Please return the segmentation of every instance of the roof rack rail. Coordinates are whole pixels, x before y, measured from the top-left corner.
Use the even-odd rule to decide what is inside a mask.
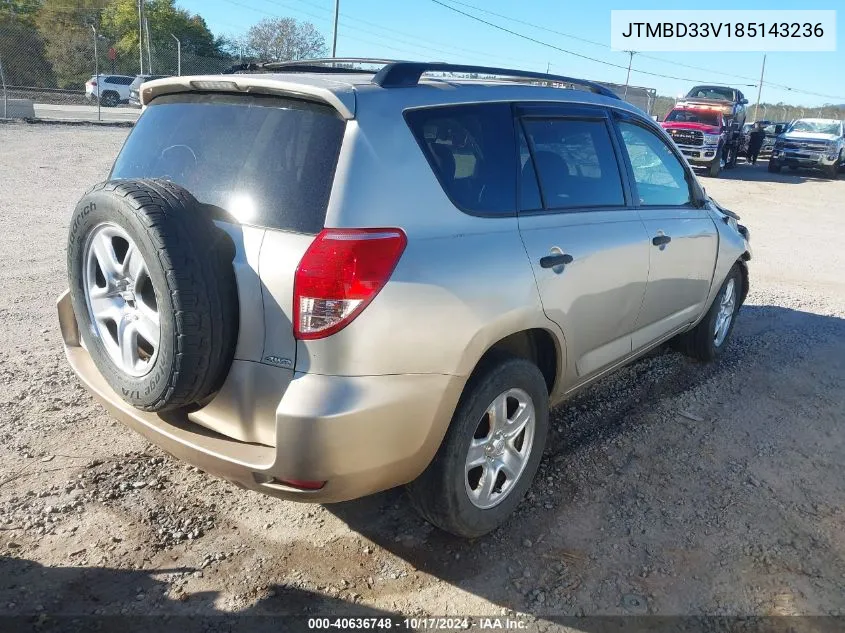
[[[385,66],[397,62],[397,60],[393,60],[369,58],[320,58],[291,61],[265,62],[251,62],[234,65],[223,74],[230,74],[239,72],[278,71],[296,73],[329,73],[333,74],[344,73],[375,73],[376,71],[344,66],[340,66],[336,64],[369,64]]]
[[[417,85],[422,75],[427,72],[451,72],[470,73],[539,80],[570,84],[584,87],[597,94],[618,100],[621,98],[608,89],[592,81],[564,76],[522,70],[491,67],[434,62],[430,63],[418,62],[395,61],[388,63],[374,75],[373,82],[385,88],[409,87]]]

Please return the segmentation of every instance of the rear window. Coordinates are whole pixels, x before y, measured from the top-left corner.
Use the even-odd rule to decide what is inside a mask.
[[[153,100],[136,124],[114,165],[111,176],[116,179],[165,178],[187,189],[201,202],[221,208],[241,223],[305,233],[317,233],[324,227],[327,205],[346,124],[332,108],[300,100],[256,95],[198,94],[163,95]]]
[[[486,215],[514,215],[516,198],[516,146],[510,105],[503,103],[478,104],[421,109],[405,112],[406,119],[445,192],[456,206],[470,213]]]

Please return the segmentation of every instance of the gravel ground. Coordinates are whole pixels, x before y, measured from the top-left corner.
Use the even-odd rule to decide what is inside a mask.
[[[354,502],[324,507],[284,502],[243,491],[173,460],[113,420],[87,395],[64,362],[53,302],[66,285],[65,242],[70,208],[88,186],[104,178],[127,133],[126,129],[0,124],[0,492],[0,614],[274,614],[309,613],[499,614],[514,611],[539,617],[592,614],[731,615],[845,614],[845,254],[845,180],[830,183],[807,174],[768,175],[764,166],[741,165],[721,179],[702,180],[712,195],[741,215],[753,234],[752,291],[738,321],[733,343],[721,362],[704,367],[664,348],[607,379],[554,412],[552,437],[536,483],[512,520],[487,538],[467,543],[434,530],[415,515],[397,490]]]

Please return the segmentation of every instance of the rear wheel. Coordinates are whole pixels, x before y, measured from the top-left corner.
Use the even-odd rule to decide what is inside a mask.
[[[768,171],[772,173],[779,173],[781,170],[781,166],[777,161],[770,159],[768,163]]]
[[[503,523],[516,507],[530,486],[542,458],[548,427],[548,394],[545,379],[537,366],[523,359],[503,356],[488,364],[470,379],[455,412],[449,429],[433,461],[419,478],[407,486],[413,504],[424,518],[441,529],[463,537],[478,537],[491,531]]]
[[[708,312],[695,328],[677,337],[674,342],[676,348],[687,355],[705,362],[712,361],[727,347],[732,333],[736,315],[741,305],[742,295],[742,275],[736,264],[731,270],[722,285]]]
[[[105,107],[114,107],[118,105],[119,101],[119,95],[112,91],[107,91],[102,94],[100,99],[101,103]]]

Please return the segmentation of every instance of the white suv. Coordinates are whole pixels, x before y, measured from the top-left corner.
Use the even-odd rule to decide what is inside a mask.
[[[90,101],[96,102],[99,99],[102,105],[106,107],[113,107],[119,104],[128,102],[130,94],[130,86],[135,78],[134,76],[112,75],[106,75],[102,74],[98,76],[93,76],[86,83],[86,98]]]
[[[256,66],[274,72],[160,79],[141,85],[143,111],[106,181],[83,195],[70,221],[67,257],[70,290],[59,299],[59,317],[68,360],[83,382],[118,418],[173,455],[244,487],[300,501],[335,503],[408,483],[414,505],[435,525],[463,536],[481,536],[503,522],[528,490],[543,455],[551,406],[669,339],[695,359],[712,360],[727,348],[736,315],[748,291],[748,232],[706,195],[668,135],[643,112],[589,81],[504,69],[405,62],[386,63],[377,73],[333,67],[340,59]],[[487,75],[482,79],[424,76],[431,72]]]

